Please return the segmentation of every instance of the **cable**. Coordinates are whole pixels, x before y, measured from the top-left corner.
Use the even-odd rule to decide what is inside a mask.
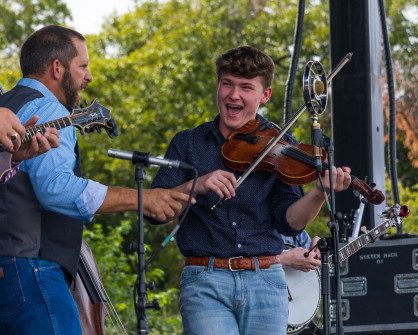
[[[295,27],[294,38],[293,51],[288,77],[286,84],[285,100],[284,113],[284,124],[287,124],[288,120],[291,118],[293,90],[294,83],[301,45],[302,38],[303,24],[305,8],[305,0],[299,0],[297,19]],[[290,127],[287,133],[290,135],[293,133]]]
[[[388,134],[388,157],[390,178],[391,180],[392,192],[394,203],[400,204],[396,159],[396,113],[395,98],[393,74],[390,43],[388,35],[385,17],[385,13],[384,0],[378,0],[379,7],[379,11],[381,24],[382,36],[384,44],[385,58],[389,100],[389,111]],[[398,234],[402,234],[402,225],[398,225],[396,229]]]

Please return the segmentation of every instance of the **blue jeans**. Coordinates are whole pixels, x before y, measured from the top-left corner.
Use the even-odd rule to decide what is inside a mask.
[[[61,267],[56,263],[44,260],[29,258],[22,258],[0,257],[0,334],[27,335],[78,335],[82,334],[77,307],[69,291],[69,287]]]
[[[180,305],[185,335],[270,335],[283,335],[287,334],[288,308],[288,295],[284,272],[280,263],[273,265],[268,269],[259,269],[258,261],[255,257],[256,270],[235,271],[213,268],[213,258],[211,258],[208,267],[198,266],[187,266],[183,269],[180,287]]]

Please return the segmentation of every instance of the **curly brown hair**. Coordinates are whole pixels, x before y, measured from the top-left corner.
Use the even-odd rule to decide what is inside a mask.
[[[217,76],[218,80],[220,80],[222,74],[227,73],[246,78],[253,78],[258,76],[262,76],[262,81],[265,89],[271,85],[274,77],[274,62],[269,56],[260,50],[252,46],[241,46],[236,48],[231,49],[220,55],[215,60]]]

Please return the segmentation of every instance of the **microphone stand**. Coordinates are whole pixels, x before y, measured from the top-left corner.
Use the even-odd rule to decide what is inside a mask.
[[[134,286],[134,305],[137,318],[137,329],[139,334],[148,334],[149,330],[146,312],[146,309],[153,308],[157,310],[161,309],[157,299],[153,299],[152,303],[147,303],[147,289],[154,290],[154,281],[146,285],[145,278],[145,268],[160,249],[165,246],[168,242],[175,234],[189,211],[192,197],[196,183],[198,173],[194,167],[181,161],[157,158],[152,156],[151,153],[146,153],[137,151],[131,152],[109,149],[107,154],[111,157],[128,160],[136,165],[135,172],[135,180],[137,184],[138,194],[138,243],[132,243],[130,247],[132,251],[136,251],[138,256],[138,276]],[[143,201],[142,197],[143,183],[145,179],[145,175],[144,166],[154,165],[187,170],[193,170],[194,174],[194,179],[190,193],[189,199],[181,220],[169,236],[147,262],[145,261],[144,225],[143,222],[144,217],[143,212]]]
[[[145,273],[144,269],[145,263],[145,248],[143,228],[143,203],[142,194],[143,184],[145,177],[144,164],[137,161],[135,171],[135,180],[138,186],[138,244],[134,243],[131,245],[131,249],[136,249],[138,257],[139,266],[138,271],[138,277],[135,283],[134,291],[138,293],[136,301],[136,296],[134,293],[134,303],[137,320],[137,329],[139,334],[148,334],[149,329],[147,319],[146,308],[152,308],[146,303],[147,299],[147,286],[145,280]]]
[[[323,330],[325,335],[330,335],[330,290],[329,259],[329,250],[333,255],[332,259],[334,263],[336,298],[336,335],[343,335],[344,331],[342,323],[341,294],[340,283],[340,266],[339,243],[339,225],[336,219],[335,200],[335,194],[333,182],[333,174],[332,170],[333,164],[333,152],[334,150],[331,138],[326,137],[320,130],[315,118],[315,127],[313,126],[311,130],[317,134],[312,133],[313,147],[324,147],[327,153],[329,168],[329,177],[331,201],[331,206],[327,203],[330,214],[330,222],[327,222],[331,232],[331,238],[321,239],[318,243],[318,247],[321,253],[321,279],[323,303]],[[325,190],[322,184],[321,175],[321,167],[317,168],[320,183],[326,196]],[[322,134],[322,136],[318,135],[319,130]]]

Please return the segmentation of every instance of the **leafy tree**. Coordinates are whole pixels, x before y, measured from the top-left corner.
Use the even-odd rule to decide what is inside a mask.
[[[15,52],[16,48],[20,49],[22,42],[35,30],[41,26],[48,24],[62,24],[67,19],[72,17],[66,5],[60,0],[16,0],[12,1],[4,0],[0,0],[0,49],[9,48],[11,52]]]
[[[109,158],[106,151],[110,148],[131,151],[151,152],[154,156],[163,155],[172,136],[179,131],[213,119],[218,112],[216,104],[216,77],[213,60],[220,53],[235,46],[249,44],[262,48],[274,59],[276,66],[273,95],[263,111],[270,120],[282,125],[285,86],[290,60],[297,9],[297,0],[274,1],[270,0],[170,0],[135,2],[136,6],[131,12],[120,16],[110,16],[99,34],[87,36],[90,58],[90,67],[94,80],[83,95],[88,102],[97,97],[104,106],[109,108],[118,125],[120,136],[112,140],[104,134],[86,134],[80,141],[84,176],[109,185],[136,187],[134,176],[135,167],[130,162]],[[97,215],[94,225],[87,223],[86,238],[97,258],[105,286],[129,333],[136,334],[136,318],[133,311],[132,291],[138,264],[135,255],[129,252],[130,243],[137,240],[137,213]],[[30,33],[40,25],[52,23],[64,24],[69,12],[59,0],[21,0],[13,2],[0,0],[0,14],[3,20],[0,32],[0,44],[3,50],[0,54],[0,81],[6,89],[12,88],[20,76],[17,48]],[[156,334],[180,334],[181,330],[176,295],[183,259],[174,243],[169,243],[149,266],[146,273],[147,280],[156,280],[157,290],[149,292],[149,301],[157,296],[164,307],[161,312],[148,311],[151,331]],[[320,60],[326,69],[330,68],[329,53],[328,0],[309,1],[306,8],[302,46],[296,78],[301,78],[305,63],[310,59]],[[417,30],[416,20],[409,20],[408,15],[416,6],[413,0],[385,0],[394,58],[404,66],[416,63],[413,47]],[[172,225],[152,226],[145,223],[145,241],[149,246],[146,258],[158,247],[172,229]],[[325,208],[307,230],[313,235],[328,236],[328,216]],[[309,115],[302,115],[294,126],[293,133],[298,140],[309,143]],[[303,103],[301,80],[296,79],[292,107],[295,112]],[[410,203],[416,194],[416,185],[400,189]],[[322,116],[321,127],[330,134],[331,116],[329,112]],[[146,168],[145,188],[149,186],[157,168]],[[417,86],[404,70],[400,82],[411,82],[412,93]],[[405,231],[413,228],[407,219],[405,223]],[[21,13],[23,9],[28,10],[28,15]],[[306,192],[313,185],[306,185]]]

